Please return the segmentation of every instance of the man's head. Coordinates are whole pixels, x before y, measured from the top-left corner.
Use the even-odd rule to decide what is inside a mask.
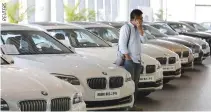
[[[135,26],[136,24],[137,23],[142,23],[143,21],[143,17],[142,16],[143,12],[142,11],[138,9],[136,9],[132,10],[132,12],[130,14],[130,20]]]

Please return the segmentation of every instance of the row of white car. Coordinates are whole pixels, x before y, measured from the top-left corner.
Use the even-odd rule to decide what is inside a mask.
[[[132,107],[134,102],[134,98],[133,94],[135,89],[130,73],[123,68],[113,64],[116,58],[117,45],[118,39],[118,30],[113,27],[100,23],[77,22],[73,23],[61,23],[44,22],[40,23],[34,23],[26,25],[20,25],[5,23],[1,23],[1,81],[1,110],[40,111],[56,111],[99,110],[122,108],[127,109]],[[169,38],[159,39],[155,39],[149,25],[146,25],[144,40],[139,40],[143,42],[141,47],[143,52],[141,56],[142,62],[144,69],[141,74],[138,86],[139,90],[139,97],[148,96],[151,92],[162,89],[163,83],[167,83],[172,79],[180,77],[182,69],[188,67],[193,67],[194,60],[199,60],[199,62],[206,58],[208,53],[210,53],[210,48],[207,42],[190,37],[181,36],[181,38],[192,40],[192,46],[195,42],[199,43],[193,47],[188,47],[190,43],[182,41],[185,45],[181,45],[181,39]]]

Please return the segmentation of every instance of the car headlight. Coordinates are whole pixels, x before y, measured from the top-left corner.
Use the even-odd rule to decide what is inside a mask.
[[[70,75],[66,75],[57,73],[50,73],[56,76],[58,78],[68,82],[74,85],[80,85],[80,82],[78,78],[74,76]]]
[[[73,98],[73,104],[77,104],[83,102],[82,93],[76,93],[74,94],[72,100]]]
[[[9,111],[9,106],[6,101],[1,98],[1,111]]]
[[[131,81],[132,79],[131,74],[127,73],[129,74],[126,74],[126,77],[125,82]]]

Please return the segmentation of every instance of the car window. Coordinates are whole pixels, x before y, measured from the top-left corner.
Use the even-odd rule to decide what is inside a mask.
[[[169,23],[170,27],[171,27],[178,32],[195,32],[197,31],[193,28],[191,28],[191,26],[185,24],[173,23]]]
[[[118,30],[114,28],[101,27],[97,28],[98,27],[95,27],[91,28],[87,28],[88,30],[92,32],[98,36],[99,36],[105,40],[113,43],[117,43],[118,41],[118,37],[119,39],[118,34]]]
[[[10,44],[15,46],[18,51],[19,51],[20,55],[33,54],[55,54],[68,53],[72,53],[69,49],[55,39],[50,36],[44,32],[40,31],[2,31],[1,33],[1,37],[3,42],[1,43],[6,44]]]
[[[210,30],[211,30],[211,23],[201,23],[202,26]]]
[[[198,24],[194,23],[193,24],[194,28],[200,31],[206,31],[209,30],[204,27]]]
[[[147,32],[144,32],[144,36],[142,37],[145,39],[141,39],[141,42],[144,43],[148,41],[149,40],[156,39],[156,37]]]
[[[158,32],[160,31],[155,28],[151,26],[145,25],[143,25],[143,27],[144,31],[151,35],[155,36],[156,37],[166,37],[168,36],[164,34],[160,32]]]
[[[48,30],[48,32],[52,33],[50,34],[54,33],[54,35],[60,33],[64,35],[65,39],[67,38],[72,47],[78,48],[85,47],[109,47],[109,45],[101,39],[98,37],[94,35],[88,31],[87,31],[83,29],[52,29],[54,30]]]
[[[167,35],[178,35],[178,33],[177,33],[173,30],[168,27],[167,27],[164,25],[152,24],[154,25],[150,25],[157,29],[162,33],[166,34]]]

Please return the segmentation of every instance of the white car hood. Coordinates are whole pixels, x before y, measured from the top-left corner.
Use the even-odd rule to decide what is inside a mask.
[[[76,54],[46,54],[44,55],[16,55],[14,58],[14,64],[23,67],[34,67],[42,69],[47,71],[50,73],[57,73],[67,75],[81,76],[81,78],[94,77],[98,76],[103,75],[102,72],[106,72],[111,75],[115,75],[114,72],[118,74],[122,74],[122,70],[114,65],[113,64],[109,64],[104,61],[97,59],[94,57],[87,56],[83,56]]]
[[[97,58],[103,59],[108,62],[110,63],[114,63],[117,57],[117,46],[113,46],[115,47],[106,47],[102,48],[104,47],[96,48],[76,48],[76,52],[80,54],[87,55],[95,56]],[[155,64],[158,62],[155,59],[145,54],[142,54],[141,57],[142,62],[145,64]]]
[[[37,96],[42,95],[40,91],[44,91],[48,93],[50,97],[53,93],[54,95],[60,92],[61,91],[66,92],[69,87],[70,90],[70,87],[72,91],[67,92],[69,93],[78,91],[76,90],[74,86],[59,79],[46,73],[47,72],[41,72],[38,70],[33,69],[35,70],[25,68],[25,69],[15,67],[11,65],[1,65],[1,92],[2,97],[15,97],[14,94],[20,94],[19,96],[21,96],[21,94],[29,94],[28,96],[30,96],[30,94],[33,96]],[[32,95],[33,94],[38,94],[36,95]]]
[[[147,44],[142,44],[142,49],[143,53],[144,53],[150,56],[155,58],[160,57],[164,57],[169,56],[167,57],[173,56],[177,56],[177,54],[168,49],[167,49],[163,47],[158,46],[150,44],[149,44],[145,43]]]

